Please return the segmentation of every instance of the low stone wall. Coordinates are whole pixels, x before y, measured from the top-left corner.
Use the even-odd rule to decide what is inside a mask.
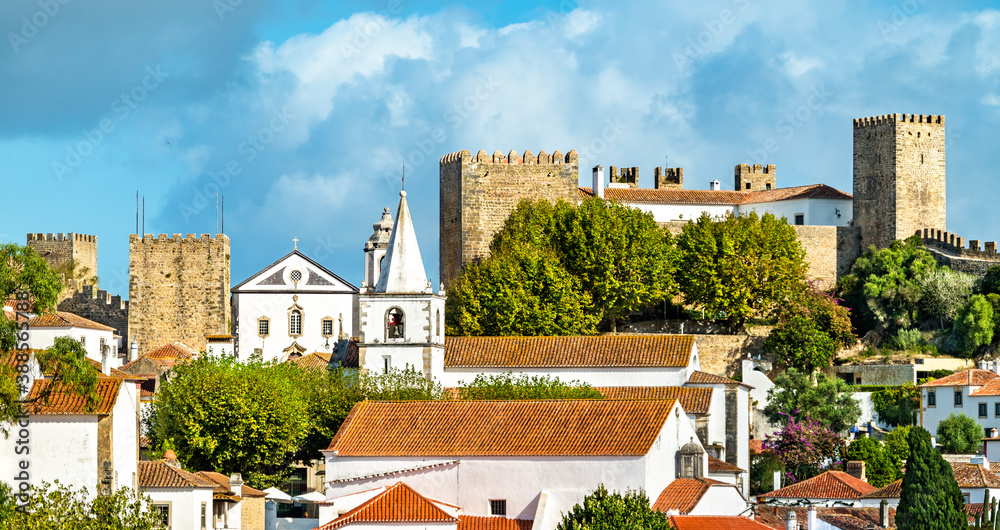
[[[736,377],[742,373],[741,359],[751,356],[759,356],[762,352],[762,343],[771,330],[771,326],[756,326],[748,329],[748,333],[743,335],[732,335],[710,334],[695,335],[702,371],[729,377]]]

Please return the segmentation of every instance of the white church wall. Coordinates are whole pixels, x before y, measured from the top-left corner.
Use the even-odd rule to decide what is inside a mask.
[[[260,348],[264,361],[287,359],[288,352],[283,351],[294,342],[305,348],[304,355],[318,351],[330,352],[340,336],[341,330],[348,338],[357,334],[355,315],[357,294],[337,293],[307,293],[290,291],[278,293],[239,293],[233,295],[234,311],[238,311],[239,357],[244,361],[249,359],[256,349]],[[302,308],[301,336],[293,336],[290,332],[290,308],[296,305]],[[322,332],[322,321],[327,318],[333,319],[333,334],[326,338]],[[259,320],[262,316],[269,319],[269,335],[262,337],[259,333]]]

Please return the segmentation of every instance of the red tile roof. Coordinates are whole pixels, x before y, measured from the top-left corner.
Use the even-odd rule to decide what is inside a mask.
[[[708,465],[709,473],[744,473],[746,471],[737,466],[714,457],[712,455],[708,455]]]
[[[460,516],[457,530],[531,530],[533,526],[534,521],[530,520],[512,519],[501,517]]]
[[[140,379],[135,376],[122,371],[116,368],[110,368],[109,372],[110,376],[104,376],[102,370],[103,368],[101,363],[87,357],[87,360],[91,366],[95,368],[99,373],[99,377],[108,377],[122,379],[129,379],[133,380]]]
[[[726,377],[701,371],[694,371],[688,379],[687,383],[696,384],[720,384],[738,386],[738,385],[749,386],[739,381]]]
[[[760,439],[749,439],[749,450],[751,454],[759,454],[764,452],[764,440]]]
[[[369,524],[376,523],[459,523],[458,518],[444,511],[433,501],[421,495],[404,483],[398,482],[368,501],[349,511],[325,525],[321,526],[318,530],[330,530],[355,523]]]
[[[621,335],[539,337],[447,337],[445,345],[445,365],[451,367],[499,367],[504,368],[525,367],[686,367],[689,363],[695,340],[689,335],[651,335],[629,334]]]
[[[605,199],[628,204],[678,204],[723,205],[734,206],[738,205],[798,199],[832,199],[851,200],[852,195],[823,184],[810,185],[754,191],[661,189],[637,188],[605,188],[604,193]],[[581,198],[593,197],[592,187],[579,187],[579,194]]]
[[[1000,396],[1000,377],[993,380],[970,393],[970,396]]]
[[[307,368],[324,369],[328,368],[332,354],[323,352],[315,352],[308,355],[288,361],[294,363],[303,368]]]
[[[111,413],[116,402],[123,381],[119,379],[104,378],[98,380],[96,389],[97,400],[94,405],[88,407],[87,398],[69,390],[65,383],[61,382],[54,383],[48,379],[36,379],[25,401],[39,400],[25,405],[27,411],[32,414],[55,415],[107,415]],[[50,391],[47,399],[40,399],[46,391]]]
[[[759,495],[758,498],[829,499],[855,499],[878,489],[842,471],[828,471],[817,476],[785,487],[778,490]]]
[[[993,472],[978,464],[950,462],[952,469],[953,475],[960,488],[1000,488],[1000,476]]]
[[[674,530],[771,530],[771,527],[751,519],[745,517],[735,516],[707,516],[675,515],[670,517],[671,524]]]
[[[686,413],[693,414],[707,414],[711,405],[712,388],[684,387],[632,387],[599,387],[595,388],[607,399],[622,400],[652,400],[677,399]]]
[[[154,461],[138,461],[138,480],[140,488],[188,489],[209,487],[214,489],[219,486],[215,482],[179,468],[173,467],[162,460]]]
[[[861,498],[870,499],[882,499],[901,498],[901,487],[902,479],[899,479],[877,490],[862,496]]]
[[[922,384],[921,387],[956,386],[984,386],[991,382],[1000,378],[998,375],[991,371],[978,369],[971,369],[958,372],[954,374]]]
[[[195,352],[185,348],[181,345],[173,344],[165,344],[145,354],[148,357],[152,359],[185,359],[195,357]]]
[[[715,485],[732,486],[716,480],[705,478],[677,478],[671,482],[660,494],[652,506],[654,510],[666,512],[675,510],[682,514],[688,513],[696,507],[709,488]]]
[[[73,327],[115,332],[115,328],[110,327],[90,320],[68,312],[57,311],[40,315],[30,319],[27,324],[33,328],[60,327]]]
[[[480,401],[362,402],[355,404],[327,449],[341,456],[620,456],[646,454],[659,434],[673,409],[675,401],[624,401],[604,400],[542,401]]]
[[[877,529],[880,523],[880,508],[874,507],[817,507],[817,518],[835,525],[839,528],[850,530],[866,530],[870,524],[874,524]],[[798,523],[804,526],[808,519],[808,508],[802,507],[792,507],[785,505],[778,505],[758,504],[756,510],[756,520],[772,528],[786,530],[786,514],[790,510],[795,512]],[[889,527],[894,528],[896,509],[889,507]]]
[[[142,380],[140,384],[140,397],[147,398],[151,398],[154,396],[156,384],[156,377],[150,377]]]

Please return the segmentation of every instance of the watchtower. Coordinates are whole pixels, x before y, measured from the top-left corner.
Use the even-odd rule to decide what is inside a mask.
[[[926,227],[945,228],[946,216],[945,187],[946,182],[945,143],[945,117],[940,115],[892,114],[854,120],[853,182],[854,196],[854,224],[860,227],[862,250],[873,244],[879,247],[888,247],[894,240],[905,238]]]
[[[97,275],[97,236],[73,233],[28,233],[27,238],[27,245],[35,250],[54,269],[64,272],[69,272],[69,268],[73,266],[73,271],[77,277],[72,278],[66,277],[70,285],[75,281],[83,285],[96,283]]]
[[[768,190],[776,188],[775,165],[769,165],[763,166],[759,164],[753,165],[743,164],[735,165],[735,191],[753,191]]]

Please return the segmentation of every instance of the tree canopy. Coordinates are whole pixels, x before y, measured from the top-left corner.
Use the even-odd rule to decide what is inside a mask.
[[[908,436],[910,453],[902,483],[901,496],[896,513],[896,526],[901,530],[956,530],[968,528],[968,521],[961,492],[953,476],[951,467],[933,447],[929,433],[921,427],[912,427]]]
[[[851,395],[845,382],[837,378],[831,378],[821,373],[817,373],[814,385],[812,373],[804,373],[790,367],[775,379],[775,386],[768,391],[769,404],[762,410],[770,423],[784,425],[793,420],[803,420],[808,417],[836,432],[844,432],[850,426],[855,424],[861,413],[860,407]]]
[[[886,388],[872,393],[873,407],[880,421],[892,426],[906,426],[915,424],[920,407],[920,390],[917,386],[910,384],[903,385]]]
[[[643,491],[627,491],[624,495],[616,492],[609,493],[602,484],[593,492],[585,497],[582,503],[576,504],[570,512],[565,515],[556,530],[669,530],[671,526],[667,515],[650,509],[650,500]]]
[[[952,413],[949,417],[938,424],[937,431],[937,441],[941,446],[941,451],[950,454],[966,454],[973,453],[980,447],[980,442],[983,437],[983,430],[976,420],[964,414],[958,414]]]
[[[524,374],[517,376],[510,373],[491,375],[478,374],[472,382],[458,388],[457,398],[463,400],[514,400],[537,399],[563,400],[568,399],[603,399],[603,395],[588,384],[578,381],[563,382],[557,377],[547,376],[531,376]]]
[[[856,460],[866,462],[866,479],[873,486],[880,488],[893,482],[902,476],[898,461],[889,453],[882,443],[872,438],[857,438],[849,444],[845,455],[848,460]]]
[[[129,488],[124,487],[107,495],[90,496],[86,488],[76,489],[56,482],[51,484],[45,483],[32,489],[23,508],[14,510],[12,504],[14,500],[10,495],[10,486],[0,481],[0,530],[60,530],[68,528],[83,530],[159,530],[163,528],[157,517],[157,512],[151,509],[149,497],[142,495],[138,496]]]
[[[696,221],[685,224],[677,242],[680,255],[677,273],[679,286],[685,301],[714,314],[724,314],[733,325],[743,325],[751,316],[767,316],[775,313],[779,306],[790,299],[805,280],[805,253],[792,226],[768,213],[759,218],[755,212],[745,216],[729,216],[721,220],[714,220],[704,212]]]

